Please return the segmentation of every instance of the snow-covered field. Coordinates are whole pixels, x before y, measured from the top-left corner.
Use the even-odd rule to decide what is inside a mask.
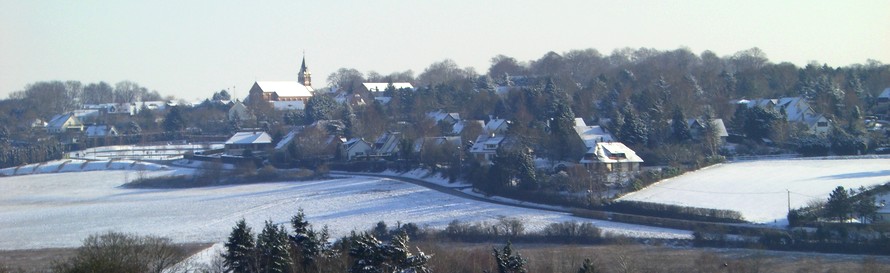
[[[769,160],[728,163],[685,174],[678,177],[659,182],[642,190],[624,196],[619,200],[629,200],[671,204],[695,207],[732,210],[740,212],[748,221],[782,225],[787,224],[788,194],[786,190],[790,191],[790,204],[792,208],[804,207],[811,200],[827,200],[829,193],[838,186],[853,189],[890,182],[890,158],[871,158],[869,159],[809,159]]]
[[[454,219],[471,222],[482,221],[494,221],[503,216],[523,219],[528,230],[537,230],[550,223],[573,220],[591,222],[610,233],[641,237],[676,238],[690,238],[691,232],[583,219],[560,213],[504,206],[463,199],[411,184],[385,179],[356,177],[321,181],[273,183],[186,189],[155,190],[119,188],[125,181],[146,173],[134,171],[96,171],[26,175],[0,178],[0,249],[24,249],[78,246],[83,238],[91,234],[108,231],[117,231],[166,236],[178,242],[223,242],[236,221],[243,218],[256,229],[260,229],[263,221],[268,220],[284,225],[299,208],[303,208],[312,224],[319,228],[323,225],[329,225],[334,236],[346,235],[353,230],[366,230],[381,219],[390,224],[411,222],[423,226],[443,228]],[[147,175],[159,175],[171,173],[178,170],[149,171]]]

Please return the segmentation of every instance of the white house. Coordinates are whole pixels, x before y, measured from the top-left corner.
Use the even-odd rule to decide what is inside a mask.
[[[481,134],[476,140],[470,150],[470,152],[480,163],[485,164],[492,164],[492,161],[497,154],[498,148],[504,143],[505,137],[492,134]]]
[[[387,132],[376,140],[374,144],[375,155],[384,157],[393,156],[397,155],[400,150],[399,144],[402,138],[401,132]]]
[[[589,170],[599,172],[605,172],[609,173],[616,172],[635,172],[640,170],[640,164],[644,162],[634,151],[623,144],[619,142],[598,142],[586,152],[584,157],[580,162]]]
[[[701,140],[703,136],[705,128],[704,121],[697,119],[688,119],[687,124],[690,133],[694,140]],[[714,128],[715,132],[719,138],[721,144],[725,143],[726,139],[729,135],[724,123],[722,119],[713,119],[711,125],[712,128]]]
[[[240,120],[252,120],[256,118],[252,115],[249,111],[245,105],[241,102],[236,100],[230,108],[227,115],[229,121]]]
[[[830,121],[822,115],[815,112],[806,100],[801,97],[785,97],[787,98],[773,99],[742,100],[738,102],[744,104],[748,107],[760,107],[774,110],[784,115],[787,122],[796,122],[806,125],[809,133],[823,135],[827,134],[830,130]]]
[[[47,124],[46,128],[49,133],[62,133],[75,130],[78,131],[84,131],[84,124],[76,117],[74,113],[63,114],[54,116]]]
[[[351,161],[356,158],[368,157],[373,153],[373,149],[370,143],[360,138],[354,138],[349,140],[342,144],[343,146],[344,158]]]
[[[244,151],[249,149],[254,152],[263,152],[272,148],[272,138],[268,133],[264,132],[237,132],[225,142],[224,146],[227,154],[234,155],[242,155]]]

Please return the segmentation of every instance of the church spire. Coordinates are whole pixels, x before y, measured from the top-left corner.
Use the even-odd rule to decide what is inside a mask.
[[[298,76],[298,81],[299,83],[304,85],[305,86],[311,86],[311,73],[310,73],[306,64],[305,57],[305,51],[304,51],[300,70]]]

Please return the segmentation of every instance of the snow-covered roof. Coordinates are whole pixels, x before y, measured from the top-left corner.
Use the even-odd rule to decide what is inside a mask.
[[[484,122],[481,120],[461,120],[463,121],[459,121],[452,126],[452,133],[455,134],[461,134],[466,127],[472,124],[478,124],[480,128],[484,127]]]
[[[584,122],[580,118],[576,120],[576,125],[574,128],[576,132],[581,139],[584,143],[586,148],[593,148],[597,143],[602,142],[608,142],[615,141],[615,139],[604,127],[598,126],[586,126]]]
[[[482,134],[478,137],[473,145],[470,150],[471,153],[495,153],[496,150],[505,139],[504,136]]]
[[[728,137],[729,135],[722,119],[713,119],[711,126],[715,129],[718,136],[721,137]],[[696,119],[687,119],[687,127],[691,128],[696,125],[700,128],[704,128],[702,120]]]
[[[47,121],[47,128],[53,128],[58,129],[62,128],[69,119],[75,119],[75,123],[79,125],[80,122],[73,113],[65,113],[67,114],[62,114],[54,116],[48,123]]]
[[[399,151],[399,142],[401,139],[401,132],[389,132],[378,138],[374,143],[374,147],[377,152],[381,154],[391,154],[395,153]]]
[[[592,155],[592,157],[586,157],[580,161],[582,163],[591,163],[595,162],[602,163],[640,163],[645,162],[634,151],[623,144],[619,142],[600,142],[594,147],[590,148],[587,153]]]
[[[390,84],[388,83],[363,83],[363,87],[370,92],[383,92],[387,89]],[[392,84],[395,89],[400,89],[407,88],[413,90],[415,89],[410,83],[404,82],[396,82]]]
[[[226,145],[233,144],[271,144],[272,140],[271,136],[265,132],[238,132],[228,139],[225,143]]]
[[[881,98],[890,99],[890,86],[882,91],[878,97],[879,98]]]
[[[728,137],[729,135],[724,123],[722,119],[713,119],[712,122],[712,127],[715,128],[719,137]]]
[[[485,129],[483,131],[487,133],[496,133],[507,129],[507,120],[505,119],[492,119],[487,123],[486,123],[483,129]]]
[[[85,132],[86,136],[91,137],[103,137],[111,135],[116,132],[116,131],[113,126],[103,125],[94,125],[86,127]]]
[[[461,120],[460,115],[459,113],[453,112],[452,113],[441,111],[443,110],[438,110],[436,111],[428,112],[426,115],[435,122],[439,122],[446,119],[450,117],[452,119],[455,121],[459,121]]]
[[[280,97],[311,97],[313,89],[298,82],[294,81],[258,81],[254,83],[264,92],[270,93],[272,92],[276,93]]]
[[[73,111],[74,115],[81,119],[87,118],[96,117],[100,114],[98,109],[79,109]]]
[[[344,142],[344,146],[345,146],[347,150],[352,149],[354,146],[359,145],[365,146],[368,150],[372,147],[371,146],[368,142],[361,138],[353,138],[346,141]]]
[[[807,100],[801,97],[783,97],[785,98],[773,99],[757,99],[748,101],[747,106],[750,107],[758,107],[772,109],[778,112],[785,114],[786,120],[790,122],[801,122],[806,124],[811,128],[821,121],[828,121],[825,117],[820,114],[815,113],[807,101]]]

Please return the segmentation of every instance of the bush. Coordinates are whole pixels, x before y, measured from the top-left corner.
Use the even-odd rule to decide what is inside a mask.
[[[743,223],[745,222],[741,214],[735,211],[704,208],[688,207],[674,205],[634,201],[622,201],[615,202],[607,206],[609,210],[617,212],[650,216],[657,217],[673,218],[689,220],[718,222],[735,223]]]
[[[111,232],[99,235],[92,235],[85,239],[82,246],[78,249],[74,257],[55,265],[54,272],[165,272],[171,270],[176,271],[173,267],[187,256],[185,250],[173,244],[170,239],[166,238],[149,236],[143,237],[122,233]]]

